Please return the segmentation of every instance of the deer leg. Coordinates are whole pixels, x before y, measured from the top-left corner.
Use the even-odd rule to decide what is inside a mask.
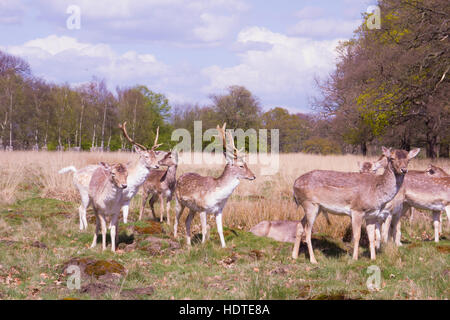
[[[390,233],[390,229],[392,220],[392,216],[390,213],[388,216],[382,224],[381,227],[381,239],[383,243],[387,243],[389,240],[390,235],[393,235]]]
[[[360,241],[361,229],[363,218],[363,213],[361,212],[353,211],[352,214],[352,225],[353,237],[354,245],[353,256],[353,260],[358,260],[359,242]]]
[[[174,225],[174,235],[175,239],[177,236],[177,232],[179,220],[183,212],[185,207],[180,204],[176,198],[176,213]]]
[[[410,210],[410,222],[411,224],[414,218],[415,210],[415,208],[411,207]]]
[[[379,221],[376,221],[375,226],[375,245],[376,249],[380,249],[381,245],[381,231],[380,233],[381,226]]]
[[[93,240],[91,246],[91,248],[94,248],[96,246],[97,242],[97,237],[100,230],[100,223],[98,215],[96,218],[96,227]]]
[[[191,228],[191,223],[195,215],[195,213],[194,211],[190,210],[188,215],[186,219],[185,226],[186,224],[186,241],[188,246],[191,246],[191,231],[190,226]]]
[[[205,243],[207,234],[207,217],[206,212],[202,212],[201,211],[200,216],[202,231],[202,243]]]
[[[171,199],[169,197],[166,201],[166,211],[167,223],[170,227],[170,212],[171,202],[170,204]]]
[[[139,222],[142,218],[143,213],[145,209],[145,206],[148,200],[150,193],[148,193],[144,191],[142,197],[140,209],[139,216],[139,220],[138,218]]]
[[[129,212],[129,202],[126,203],[126,204],[122,206],[123,220],[123,221],[126,225],[127,221]]]
[[[216,220],[216,223],[220,239],[222,248],[225,248],[226,246],[223,234],[222,216],[222,212],[220,212],[215,216]],[[206,228],[206,223],[205,225],[205,230]],[[206,216],[205,214],[205,218],[206,220]]]
[[[292,256],[293,259],[297,259],[300,247],[301,240],[304,233],[304,229],[303,227],[305,218],[300,222],[297,225],[296,231],[296,235]]]
[[[392,229],[393,241],[394,239],[396,245],[398,246],[402,246],[401,239],[401,218],[411,207],[411,206],[407,204],[403,204],[402,208],[398,211],[398,214],[393,215],[392,222]]]
[[[308,250],[310,258],[310,262],[314,264],[317,264],[312,246],[311,235],[312,237],[312,228],[315,220],[319,212],[319,206],[310,202],[303,202],[302,205],[305,211],[305,215],[304,219],[306,218],[305,223],[306,221],[305,228],[306,241],[308,248]]]
[[[446,206],[445,210],[447,218],[447,229],[449,228],[450,222],[450,205]]]
[[[376,258],[375,244],[375,240],[376,234],[375,236],[376,231],[376,227],[374,222],[370,222],[366,221],[366,228],[369,240],[370,254],[371,260],[375,260]]]
[[[113,218],[111,222],[110,234],[111,238],[111,251],[114,252],[115,252],[117,231],[117,227],[118,223],[117,222],[117,218],[113,217]]]
[[[437,244],[439,241],[439,228],[441,216],[441,212],[439,211],[433,211],[433,216],[434,234],[434,240]]]
[[[86,210],[89,205],[89,199],[88,195],[82,195],[81,204],[79,208],[80,229],[81,230],[87,229],[87,223],[86,214],[87,216]]]
[[[165,211],[164,208],[164,198],[162,194],[162,192],[159,196],[160,204],[160,222],[163,222],[164,212]]]
[[[106,250],[106,230],[107,230],[106,226],[106,222],[103,216],[101,215],[99,215],[101,225],[102,237],[102,250]]]
[[[154,194],[153,193],[152,197],[151,197],[149,202],[151,210],[152,215],[152,219],[156,220],[157,219],[155,213],[154,204],[156,201],[156,195]]]

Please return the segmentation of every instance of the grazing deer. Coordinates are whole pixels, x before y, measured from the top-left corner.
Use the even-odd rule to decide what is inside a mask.
[[[390,214],[383,225],[383,241],[387,242],[390,234],[394,240],[396,245],[401,246],[401,224],[400,219],[407,211],[413,208],[429,210],[433,212],[434,238],[435,242],[439,242],[439,236],[442,231],[442,213],[444,210],[449,218],[450,212],[450,176],[442,169],[438,167],[430,165],[426,171],[410,171],[405,177],[403,186],[397,195],[385,208]]]
[[[222,217],[222,211],[228,199],[234,190],[239,184],[241,179],[253,180],[256,178],[252,171],[248,168],[243,155],[234,147],[234,140],[231,134],[225,131],[226,122],[221,129],[218,125],[217,129],[226,149],[224,154],[227,162],[221,176],[217,178],[207,176],[207,177],[194,173],[187,173],[182,175],[177,181],[176,192],[176,217],[174,227],[174,235],[176,238],[178,223],[181,216],[186,206],[190,211],[186,219],[186,232],[187,244],[191,246],[191,237],[190,226],[196,212],[200,212],[200,216],[202,225],[202,243],[205,243],[207,230],[206,223],[206,214],[215,214],[216,223],[222,247],[226,246],[223,234]],[[227,142],[227,135],[230,141]]]
[[[128,214],[130,201],[138,191],[140,186],[144,183],[151,170],[159,168],[157,156],[155,149],[161,145],[157,143],[159,131],[158,127],[154,145],[151,149],[149,149],[133,141],[128,135],[126,129],[126,122],[119,126],[125,137],[131,142],[140,158],[126,165],[128,173],[127,184],[127,188],[122,197],[122,210],[124,223],[127,223]],[[80,230],[86,229],[87,227],[86,211],[89,205],[89,198],[88,194],[89,184],[93,173],[100,165],[90,165],[79,170],[77,170],[73,165],[62,169],[58,172],[61,174],[68,172],[74,172],[73,181],[80,194],[81,200],[81,204],[79,208],[80,222]]]
[[[89,185],[89,200],[93,207],[96,218],[96,228],[91,248],[95,247],[97,242],[97,236],[101,226],[102,238],[102,249],[106,250],[106,221],[107,217],[110,217],[111,250],[115,252],[115,246],[118,241],[118,223],[121,205],[121,199],[123,192],[127,187],[127,179],[128,173],[126,167],[121,164],[109,165],[102,162],[100,167],[96,168],[93,173]]]
[[[419,153],[420,149],[416,149],[409,152],[402,150],[393,150],[382,147],[383,155],[387,158],[386,167],[382,175],[363,174],[359,173],[318,170],[309,172],[296,179],[293,188],[295,202],[303,207],[305,214],[297,229],[295,245],[293,249],[292,258],[297,259],[302,235],[304,231],[305,233],[311,263],[317,263],[312,247],[311,239],[312,227],[320,209],[334,214],[349,215],[352,220],[353,241],[354,241],[353,259],[357,261],[362,222],[365,220],[370,244],[370,253],[371,259],[376,259],[375,246],[375,229],[376,223],[382,213],[384,207],[397,193],[402,185],[409,161]]]
[[[268,237],[281,242],[286,242],[295,243],[297,226],[298,226],[300,221],[262,221],[250,229],[250,232],[257,236]]]
[[[176,181],[176,174],[178,163],[178,155],[177,151],[172,151],[167,153],[163,159],[158,162],[160,166],[168,166],[167,170],[152,170],[142,187],[143,191],[139,219],[140,220],[142,219],[142,215],[144,211],[145,206],[151,194],[150,203],[153,219],[157,218],[155,217],[154,204],[159,197],[161,210],[160,211],[160,221],[163,222],[164,210],[164,200],[166,200],[166,210],[167,222],[170,226],[170,201],[171,201],[175,191]]]

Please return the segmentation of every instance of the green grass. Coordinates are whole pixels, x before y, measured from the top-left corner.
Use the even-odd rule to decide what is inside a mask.
[[[150,222],[134,222],[119,225],[120,237],[128,243],[119,243],[120,252],[115,254],[109,251],[102,252],[100,243],[93,249],[89,249],[94,229],[94,223],[90,223],[87,231],[78,231],[78,204],[34,197],[6,206],[0,206],[0,299],[62,299],[68,297],[82,299],[98,298],[103,299],[129,298],[140,299],[383,299],[450,299],[449,284],[449,255],[450,241],[444,239],[438,244],[418,239],[423,232],[432,233],[431,224],[419,224],[415,227],[405,222],[405,246],[397,248],[389,244],[378,253],[376,261],[368,260],[368,248],[360,247],[360,261],[351,260],[351,244],[320,234],[314,235],[314,248],[319,265],[310,265],[304,244],[297,261],[291,259],[292,244],[276,242],[266,238],[261,238],[241,230],[225,228],[227,248],[222,249],[216,230],[212,227],[210,239],[203,245],[197,241],[190,250],[185,245],[183,234],[177,240],[171,237],[168,226],[163,225],[163,233],[151,235],[161,239],[160,246],[161,252],[153,253],[145,249],[152,244],[149,235],[136,232],[136,228],[146,228]],[[83,279],[81,285],[102,282],[113,285],[113,289],[104,291],[97,295],[67,289],[66,284],[67,277],[61,274],[64,263],[74,257],[86,257],[99,260],[116,261],[124,266],[128,272],[116,281],[107,280]],[[377,291],[369,291],[365,283],[369,276],[367,270],[373,264],[381,269],[381,288]],[[154,287],[154,293],[150,295],[123,296],[125,290],[150,286]],[[127,251],[125,246],[136,241],[136,249]],[[39,248],[32,245],[37,240],[48,248]],[[177,241],[182,248],[171,248],[171,241]],[[138,214],[135,210],[130,215],[130,221],[137,219]],[[179,230],[184,232],[184,224],[180,223]]]

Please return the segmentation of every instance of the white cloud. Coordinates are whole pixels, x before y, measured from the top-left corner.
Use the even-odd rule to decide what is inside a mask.
[[[184,45],[216,45],[231,35],[238,27],[239,18],[249,7],[241,0],[129,0],[40,0],[32,2],[40,12],[40,19],[60,25],[62,20],[66,15],[65,11],[69,5],[78,5],[81,10],[81,29],[77,32],[97,41],[131,41],[136,40],[148,42],[158,41]]]
[[[351,20],[333,19],[327,18],[329,19],[304,19],[300,21],[289,29],[288,31],[290,35],[302,36],[309,37],[318,37],[332,39],[338,37],[351,37],[352,34],[362,22],[362,20]]]
[[[134,51],[128,51],[122,54],[118,54],[108,44],[97,44],[83,43],[74,38],[63,36],[51,35],[45,38],[40,38],[29,41],[19,46],[11,46],[3,48],[10,53],[20,56],[29,61],[36,74],[53,81],[83,82],[87,80],[94,75],[101,78],[105,78],[113,85],[135,84],[144,79],[148,81],[157,78],[163,78],[166,74],[170,73],[170,68],[150,54],[140,54]]]
[[[292,106],[293,102],[297,100],[300,106],[306,107],[307,96],[313,91],[314,76],[323,76],[333,69],[336,56],[335,49],[338,43],[338,39],[332,40],[317,41],[306,38],[291,37],[259,27],[251,27],[240,32],[236,41],[245,47],[245,43],[267,43],[272,48],[264,50],[249,50],[239,54],[240,64],[230,67],[213,66],[203,69],[203,74],[209,78],[210,84],[203,88],[204,92],[208,93],[223,89],[231,85],[244,85],[255,94],[267,105],[288,104]]]

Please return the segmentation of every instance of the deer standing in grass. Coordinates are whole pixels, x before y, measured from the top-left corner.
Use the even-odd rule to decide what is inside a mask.
[[[157,169],[159,168],[156,150],[161,144],[157,144],[159,131],[158,127],[155,140],[153,147],[149,149],[144,146],[133,141],[128,135],[126,129],[126,121],[118,127],[121,129],[124,135],[134,147],[139,157],[137,160],[126,164],[128,173],[127,184],[127,188],[122,197],[122,210],[124,223],[127,223],[129,208],[129,204],[131,200],[139,190],[139,188],[145,181],[152,169]],[[79,208],[80,224],[80,230],[86,229],[87,227],[86,211],[89,205],[89,194],[88,196],[89,185],[93,172],[101,166],[99,165],[90,165],[78,170],[73,165],[62,169],[58,172],[61,174],[72,171],[74,173],[73,178],[73,182],[80,194],[81,200],[81,204]]]
[[[171,151],[166,154],[163,159],[158,162],[160,166],[168,166],[167,170],[152,170],[142,187],[143,192],[139,217],[141,221],[145,206],[151,194],[150,202],[149,203],[151,208],[153,219],[156,219],[154,207],[154,203],[159,199],[160,203],[160,221],[163,222],[164,211],[164,207],[166,212],[167,222],[170,226],[170,202],[175,192],[176,180],[176,173],[178,165],[178,155],[177,151]],[[165,207],[164,205],[165,200],[166,202]]]
[[[194,173],[186,173],[179,177],[176,188],[176,217],[174,227],[174,236],[177,237],[177,229],[179,220],[185,208],[189,208],[189,213],[186,219],[186,233],[187,245],[191,246],[191,232],[190,228],[192,220],[197,212],[200,212],[200,218],[202,226],[202,244],[206,239],[206,214],[214,214],[222,248],[226,246],[223,234],[222,217],[222,212],[228,199],[234,190],[239,184],[241,179],[253,180],[256,178],[252,171],[248,168],[243,155],[234,147],[234,140],[230,132],[226,132],[226,123],[222,128],[216,126],[223,143],[226,147],[225,157],[227,162],[221,176],[217,178],[206,176],[207,177]],[[227,143],[227,137],[229,138]]]
[[[383,225],[383,241],[386,243],[391,235],[397,246],[401,246],[401,225],[400,218],[409,210],[415,208],[429,210],[433,212],[434,241],[439,243],[439,236],[442,231],[442,213],[444,210],[449,218],[450,214],[450,177],[445,171],[438,167],[434,166],[430,166],[426,171],[410,171],[405,177],[402,188],[396,196],[386,207],[390,214]]]
[[[102,237],[102,249],[106,250],[106,219],[110,218],[111,249],[114,253],[116,244],[118,241],[118,223],[121,205],[121,200],[123,192],[127,187],[127,179],[128,173],[126,167],[121,164],[109,165],[102,162],[100,166],[93,172],[89,185],[89,202],[92,204],[96,218],[96,228],[91,248],[95,247],[97,242],[97,235],[101,227]]]
[[[371,259],[376,259],[375,246],[375,228],[385,205],[394,198],[402,185],[409,161],[419,153],[420,149],[416,149],[409,152],[402,150],[393,150],[382,147],[383,155],[387,158],[385,172],[381,175],[363,174],[359,173],[318,170],[309,172],[296,179],[293,188],[295,202],[303,207],[305,214],[297,229],[296,238],[292,254],[293,259],[297,259],[303,231],[305,234],[311,263],[317,263],[314,254],[311,241],[312,226],[320,210],[339,215],[349,215],[352,220],[353,242],[354,240],[353,259],[358,260],[359,242],[363,220],[365,220],[370,244],[370,253]]]

